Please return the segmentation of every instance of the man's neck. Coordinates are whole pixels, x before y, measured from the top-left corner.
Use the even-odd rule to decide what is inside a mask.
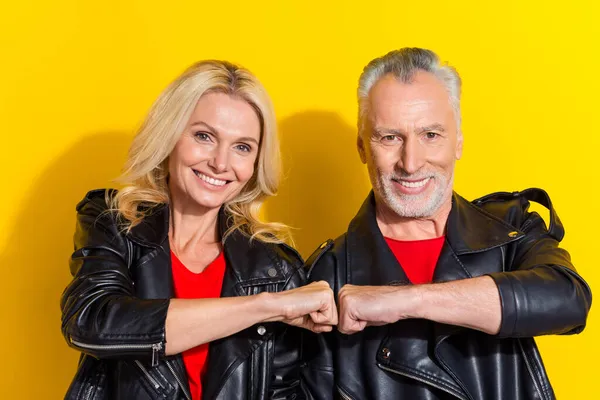
[[[390,238],[396,240],[408,241],[432,239],[440,237],[444,235],[448,218],[452,205],[451,196],[431,217],[423,218],[409,218],[400,216],[386,206],[380,201],[376,201],[376,218],[378,226],[384,237]]]

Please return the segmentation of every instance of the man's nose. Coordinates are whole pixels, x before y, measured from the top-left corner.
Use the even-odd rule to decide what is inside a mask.
[[[422,167],[425,162],[425,152],[422,145],[416,138],[407,138],[401,150],[401,155],[400,160],[401,164],[400,166],[406,173],[411,174],[416,173]]]

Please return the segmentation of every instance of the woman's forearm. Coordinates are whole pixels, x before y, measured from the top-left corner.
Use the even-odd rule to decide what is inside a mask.
[[[169,306],[166,321],[166,354],[170,355],[179,353],[199,345],[234,334],[255,324],[266,320],[279,319],[279,311],[276,303],[273,299],[273,295],[269,293],[262,293],[252,296],[203,299],[172,299]]]

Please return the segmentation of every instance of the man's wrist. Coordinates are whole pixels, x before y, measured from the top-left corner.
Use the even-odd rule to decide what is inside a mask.
[[[397,312],[395,316],[397,320],[412,318],[426,318],[425,313],[427,308],[426,301],[426,294],[428,285],[404,285],[402,286],[398,286],[396,292],[396,297],[394,303],[397,305],[396,310]]]

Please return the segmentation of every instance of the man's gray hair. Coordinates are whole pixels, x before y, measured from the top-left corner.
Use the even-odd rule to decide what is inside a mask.
[[[368,111],[367,107],[370,90],[377,81],[386,75],[391,74],[404,83],[411,83],[416,72],[421,71],[432,73],[444,84],[448,92],[451,105],[454,111],[458,129],[460,133],[461,120],[460,109],[461,79],[457,71],[452,67],[446,64],[441,64],[439,58],[433,51],[420,48],[404,48],[392,51],[381,57],[372,60],[364,69],[359,80],[358,93],[358,129],[360,134],[364,127],[364,122]]]

